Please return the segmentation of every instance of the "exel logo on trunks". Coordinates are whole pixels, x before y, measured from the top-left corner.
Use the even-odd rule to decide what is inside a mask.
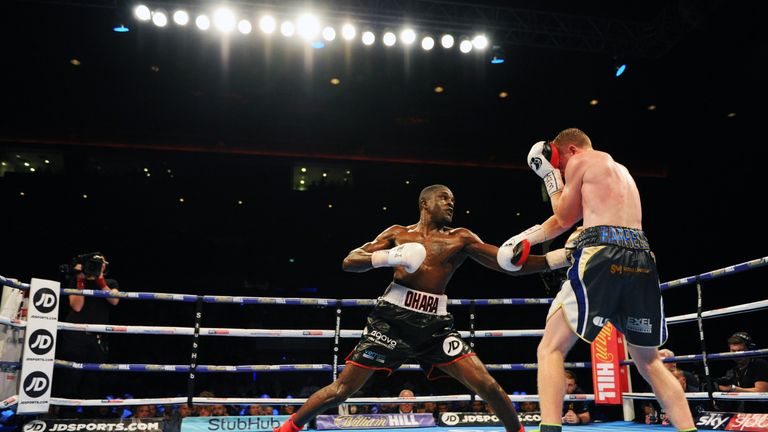
[[[648,334],[652,333],[652,326],[650,318],[637,318],[629,316],[627,319],[626,330],[629,331],[633,331],[639,333],[644,333]]]
[[[454,356],[460,353],[462,350],[463,345],[460,339],[456,337],[452,336],[446,338],[443,343],[443,350],[447,356]]]
[[[374,330],[366,335],[370,338],[374,339],[375,343],[382,345],[390,349],[394,349],[398,342],[377,330]]]

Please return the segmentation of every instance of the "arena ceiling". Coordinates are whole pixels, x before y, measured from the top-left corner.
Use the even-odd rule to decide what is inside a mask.
[[[756,6],[720,1],[579,2],[501,1],[454,2],[444,1],[350,1],[228,2],[238,13],[255,16],[266,9],[282,15],[298,14],[307,5],[332,22],[347,18],[378,31],[406,22],[430,32],[450,31],[458,35],[484,32],[505,57],[504,64],[490,64],[492,50],[464,55],[455,50],[385,47],[379,42],[367,48],[360,43],[329,43],[323,50],[276,35],[268,38],[258,32],[229,36],[170,25],[164,29],[134,19],[131,1],[16,1],[3,3],[2,22],[7,33],[3,63],[5,114],[0,122],[0,141],[5,146],[59,148],[107,147],[265,155],[311,159],[364,160],[520,168],[531,143],[567,127],[580,127],[590,133],[596,146],[614,153],[637,173],[663,177],[677,158],[688,157],[690,141],[746,137],[745,126],[756,119],[762,85],[758,64],[765,59],[765,38],[758,37]],[[210,6],[211,2],[146,1],[151,8],[200,10]],[[618,78],[614,75],[616,61],[627,62],[627,71]],[[131,30],[120,34],[111,30],[122,23]]]

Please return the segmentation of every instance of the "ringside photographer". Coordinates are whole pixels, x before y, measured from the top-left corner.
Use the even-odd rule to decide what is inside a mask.
[[[105,278],[109,264],[101,252],[78,254],[69,264],[60,266],[64,286],[70,288],[108,291],[112,293],[118,292],[119,285],[117,280]],[[59,339],[57,343],[57,359],[83,363],[103,363],[107,361],[109,348],[107,339],[105,334],[86,332],[63,331],[59,333]],[[101,398],[100,379],[96,372],[73,369],[56,368],[55,372],[53,392],[55,396],[80,399]],[[102,298],[72,295],[68,297],[68,306],[62,321],[80,324],[109,324],[110,309],[119,303],[119,298]]]

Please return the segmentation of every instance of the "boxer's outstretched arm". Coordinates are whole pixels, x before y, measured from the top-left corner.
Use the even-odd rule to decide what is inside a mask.
[[[364,272],[374,268],[372,261],[372,254],[377,251],[389,249],[395,246],[395,236],[407,228],[400,225],[394,225],[385,230],[372,241],[366,243],[360,247],[352,250],[343,261],[342,266],[343,270],[349,272]]]
[[[550,270],[547,261],[544,256],[533,255],[529,256],[525,264],[519,271],[513,272],[505,270],[499,266],[497,259],[498,247],[491,244],[484,243],[477,235],[470,231],[466,230],[467,243],[464,249],[465,253],[473,260],[490,269],[507,274],[511,275],[532,274]]]

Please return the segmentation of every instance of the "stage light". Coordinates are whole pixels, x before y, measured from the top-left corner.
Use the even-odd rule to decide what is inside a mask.
[[[260,18],[259,24],[259,28],[266,34],[270,34],[274,32],[276,28],[276,22],[275,18],[269,15],[267,15]]]
[[[416,38],[416,34],[414,30],[410,29],[406,29],[401,32],[400,38],[401,40],[405,45],[409,45],[413,44]]]
[[[334,28],[329,26],[323,29],[322,34],[323,38],[327,41],[329,41],[329,42],[334,40],[336,36],[336,32]]]
[[[235,29],[235,16],[233,12],[229,9],[225,8],[220,8],[215,11],[213,20],[216,28],[220,31],[224,33],[228,33]]]
[[[195,22],[196,26],[201,30],[208,30],[210,27],[210,19],[205,15],[200,15],[196,18]]]
[[[156,26],[160,27],[164,27],[167,25],[168,21],[168,17],[166,12],[162,9],[156,9],[152,15],[152,21]]]
[[[282,35],[286,37],[290,37],[294,35],[295,31],[295,27],[293,23],[289,21],[284,21],[280,26],[280,30]]]
[[[369,31],[365,31],[362,35],[362,43],[368,46],[372,45],[375,41],[375,36],[373,32]]]
[[[393,46],[396,42],[396,36],[393,32],[389,31],[384,34],[382,38],[382,42],[387,46]]]
[[[243,34],[250,34],[252,30],[252,25],[250,21],[246,20],[240,20],[238,23],[238,31]]]
[[[446,34],[441,37],[441,44],[444,48],[449,49],[453,47],[455,41],[453,36],[449,34]]]
[[[617,77],[621,76],[626,70],[626,64],[622,64],[624,63],[617,65],[615,75]]]
[[[174,12],[173,16],[173,20],[177,25],[184,26],[188,24],[189,20],[189,15],[186,11],[182,10],[179,10]]]
[[[345,24],[342,28],[342,37],[347,40],[352,40],[356,35],[356,30],[354,26],[350,24]]]
[[[473,38],[472,43],[475,49],[481,50],[485,49],[488,45],[488,40],[486,36],[482,35],[478,35]]]
[[[138,19],[142,21],[147,21],[151,19],[151,12],[149,8],[145,5],[138,5],[134,10],[134,14],[137,18]]]
[[[460,42],[459,48],[461,52],[465,54],[471,52],[473,46],[471,41],[465,39]]]
[[[127,27],[122,24],[119,25],[113,28],[114,33],[115,32],[122,33],[126,33],[130,31],[128,27]]]
[[[422,39],[421,44],[422,48],[427,51],[431,50],[434,46],[435,42],[433,38],[429,36],[427,36]]]
[[[304,14],[299,17],[296,25],[297,29],[297,33],[305,40],[314,40],[320,33],[321,26],[319,20],[314,15],[308,14]]]

